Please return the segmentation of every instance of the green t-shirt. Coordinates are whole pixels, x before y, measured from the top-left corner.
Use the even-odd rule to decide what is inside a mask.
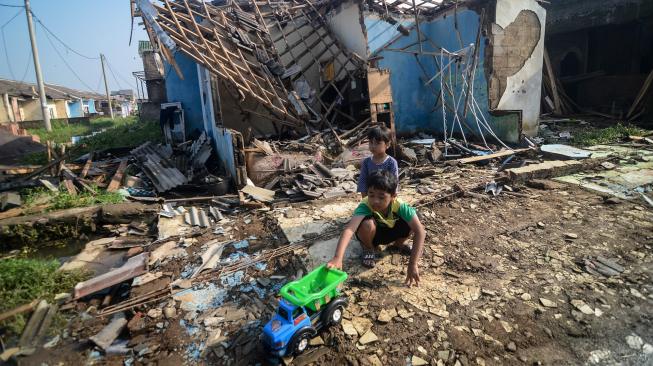
[[[381,212],[373,211],[368,202],[368,198],[364,198],[355,210],[353,216],[363,216],[367,217],[369,216],[374,217],[377,224],[383,225],[389,228],[393,228],[397,220],[400,218],[407,222],[410,222],[416,213],[416,209],[404,202],[398,199],[394,199],[391,204],[391,209],[388,216],[384,216]]]

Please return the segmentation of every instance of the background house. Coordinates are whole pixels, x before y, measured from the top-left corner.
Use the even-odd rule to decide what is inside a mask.
[[[0,103],[0,123],[15,122],[41,121],[42,117],[39,98],[36,85],[12,80],[0,79],[0,96],[2,96],[2,103]],[[91,92],[77,90],[53,84],[45,84],[46,98],[51,119],[74,118],[86,117],[97,115],[95,102],[106,98],[99,94]]]

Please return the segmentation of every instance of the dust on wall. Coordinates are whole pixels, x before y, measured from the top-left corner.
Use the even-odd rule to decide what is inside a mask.
[[[490,26],[490,45],[486,53],[486,64],[490,71],[488,90],[491,110],[520,111],[522,119],[521,128],[524,135],[533,136],[537,134],[538,122],[540,111],[542,73],[544,46],[544,24],[546,24],[546,11],[534,0],[498,0],[496,5],[495,20]]]

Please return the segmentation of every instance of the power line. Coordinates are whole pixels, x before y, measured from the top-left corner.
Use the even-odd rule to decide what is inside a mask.
[[[81,57],[91,60],[97,60],[100,58],[98,57],[91,57],[84,55],[70,47],[48,28],[44,25],[42,21],[36,16],[33,11],[31,11],[32,15],[40,25],[58,41],[62,44],[65,48]]]
[[[123,89],[121,84],[120,83],[117,79],[112,68],[108,62],[107,60],[107,64],[108,68],[117,84],[119,88],[119,89]],[[106,61],[106,56],[105,59]]]
[[[9,50],[6,43],[6,39],[4,31],[6,26],[11,22],[19,15],[23,12],[23,9],[21,9],[11,18],[0,27],[4,52],[8,68],[11,76],[13,80],[16,80],[15,74],[14,74],[9,57]]]
[[[131,87],[133,87],[133,80],[129,81],[131,80],[126,78],[118,71],[116,71],[117,76],[124,82]],[[109,65],[110,72],[113,68],[112,69],[111,65],[105,55],[105,62],[106,60],[108,67]]]
[[[24,6],[22,5],[3,4],[0,3],[0,7],[5,7],[20,8],[24,8]]]
[[[63,56],[61,54],[52,41],[49,35],[46,32],[46,37],[54,50],[66,66],[77,79],[90,91],[94,90],[85,82],[81,79],[81,78],[67,62]],[[43,27],[42,23],[41,26]]]

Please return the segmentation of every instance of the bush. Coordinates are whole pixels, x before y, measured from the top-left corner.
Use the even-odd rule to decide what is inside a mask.
[[[59,265],[58,260],[26,259],[13,259],[0,259],[0,312],[7,311],[37,299],[44,299],[51,303],[56,294],[70,291],[79,282],[89,278],[89,273],[82,271],[58,271]],[[20,333],[25,323],[25,318],[20,315],[6,321],[3,325],[16,334]]]

